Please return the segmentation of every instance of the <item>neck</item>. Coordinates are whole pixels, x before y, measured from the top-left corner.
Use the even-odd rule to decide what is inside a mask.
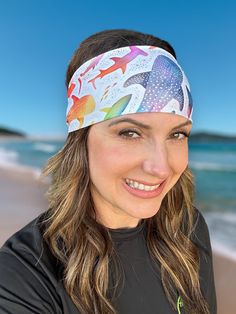
[[[98,222],[106,227],[110,229],[130,228],[134,228],[138,226],[139,222],[141,222],[142,219],[138,218],[126,219],[117,219],[114,221],[110,220],[109,218],[103,219],[101,219],[101,217],[97,219]]]

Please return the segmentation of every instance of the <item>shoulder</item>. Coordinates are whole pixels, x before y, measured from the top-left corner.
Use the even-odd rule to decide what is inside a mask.
[[[55,292],[55,287],[57,283],[56,262],[43,240],[42,234],[39,225],[42,214],[36,218],[9,238],[0,249],[0,308],[15,310],[18,313],[33,313],[26,310],[29,309],[36,313],[55,313],[55,307],[51,304],[56,304],[59,300]],[[42,311],[40,311],[40,305]]]
[[[212,254],[211,244],[210,239],[209,229],[205,219],[201,211],[195,207],[194,206],[195,211],[194,212],[194,225],[192,235],[192,241],[201,249],[206,253],[211,256]]]
[[[29,266],[38,271],[42,270],[51,274],[56,278],[60,274],[55,272],[55,268],[56,264],[59,264],[57,259],[53,256],[48,246],[43,238],[42,226],[42,221],[45,216],[44,212],[37,217],[26,225],[21,229],[11,236],[3,245],[0,249],[0,269],[4,266],[1,261],[3,260],[6,262],[8,260],[13,262],[14,261],[16,265],[20,264]]]
[[[43,263],[49,265],[55,261],[46,243],[43,238],[42,227],[42,221],[44,217],[45,213],[42,213],[37,217],[15,233],[8,239],[6,241],[0,249],[0,256],[12,256],[9,259],[13,257],[17,260],[22,263],[27,261],[33,263],[31,264],[35,266],[40,265]]]
[[[210,239],[209,230],[205,219],[202,213],[195,207],[195,225],[192,237],[193,242],[200,248],[200,268],[199,270],[200,284],[203,294],[207,301],[210,309],[210,313],[217,313],[217,305],[215,285],[214,275],[214,271],[212,253],[211,243]]]
[[[6,241],[0,249],[0,257],[5,256],[14,256],[19,259],[20,259],[28,255],[31,255],[35,257],[39,255],[40,251],[42,248],[42,235],[39,228],[38,221],[40,219],[41,215],[40,215],[11,236]]]

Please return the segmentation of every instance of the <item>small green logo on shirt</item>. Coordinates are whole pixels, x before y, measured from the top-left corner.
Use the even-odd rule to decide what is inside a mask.
[[[181,297],[179,296],[177,300],[177,306],[178,314],[181,314],[181,312],[180,308],[183,307],[183,301]]]

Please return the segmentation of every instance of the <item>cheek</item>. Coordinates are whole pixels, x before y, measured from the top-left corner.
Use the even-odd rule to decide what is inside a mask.
[[[104,180],[109,176],[119,175],[121,171],[125,171],[125,169],[129,162],[130,159],[132,163],[131,158],[128,158],[128,154],[127,150],[121,148],[116,146],[108,145],[109,144],[99,142],[99,144],[95,143],[91,143],[89,147],[89,163],[90,175],[93,180],[99,178],[103,178]]]
[[[173,149],[169,155],[169,162],[173,171],[176,173],[181,174],[186,168],[188,164],[188,146],[184,147]]]

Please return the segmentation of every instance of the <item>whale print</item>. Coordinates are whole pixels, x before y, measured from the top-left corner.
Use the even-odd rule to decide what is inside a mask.
[[[191,94],[187,86],[186,85],[189,102],[188,107],[187,113],[189,119],[190,115],[191,117],[193,107],[193,103]]]
[[[180,68],[169,58],[163,55],[159,55],[155,60],[151,71],[140,73],[132,76],[126,80],[123,86],[127,87],[133,84],[139,84],[143,86],[146,90],[137,112],[159,112],[173,99],[177,100],[179,104],[180,110],[182,110],[184,105],[184,97],[181,85],[183,81],[183,75]]]

